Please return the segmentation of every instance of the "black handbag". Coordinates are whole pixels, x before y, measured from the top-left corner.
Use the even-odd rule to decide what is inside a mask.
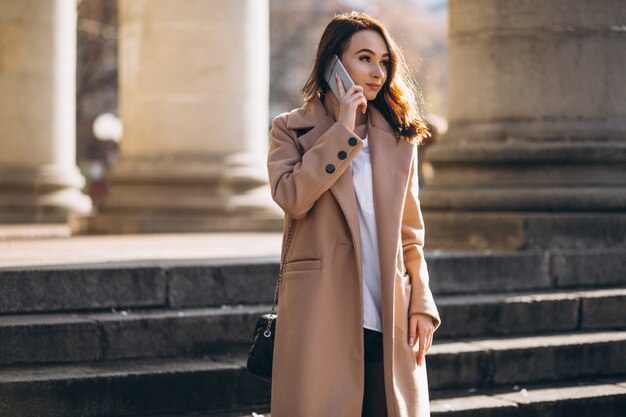
[[[247,362],[247,369],[251,374],[268,382],[271,382],[275,331],[277,319],[276,308],[278,298],[278,294],[282,277],[286,254],[291,238],[291,232],[293,219],[289,220],[287,238],[283,249],[282,254],[278,277],[275,290],[272,308],[269,314],[263,314],[257,321],[248,353]]]

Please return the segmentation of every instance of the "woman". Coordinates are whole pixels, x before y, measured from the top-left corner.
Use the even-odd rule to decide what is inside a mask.
[[[421,417],[429,415],[425,357],[440,319],[428,283],[428,274],[423,253],[424,229],[418,199],[417,157],[416,144],[428,133],[417,112],[415,96],[401,52],[380,23],[365,14],[351,13],[333,18],[321,38],[314,67],[303,91],[305,107],[277,116],[272,123],[268,168],[272,196],[285,213],[284,242],[287,238],[288,221],[293,218],[291,237],[286,254],[279,296],[279,319],[276,324],[271,411],[272,417],[356,417],[360,416]],[[356,85],[346,89],[336,75],[340,98],[335,96],[324,79],[324,70],[334,54],[339,57]]]

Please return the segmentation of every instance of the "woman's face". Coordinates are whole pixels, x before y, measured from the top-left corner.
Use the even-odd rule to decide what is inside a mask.
[[[364,94],[367,100],[373,100],[381,90],[387,78],[390,54],[386,44],[383,38],[378,32],[371,30],[362,30],[355,33],[351,38],[347,46],[342,55],[341,60],[353,81],[364,88]]]

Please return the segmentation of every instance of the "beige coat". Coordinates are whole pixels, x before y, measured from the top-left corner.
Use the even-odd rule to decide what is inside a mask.
[[[327,113],[318,98],[307,108],[298,109],[275,118],[271,129],[268,168],[272,196],[286,214],[285,226],[289,218],[294,218],[291,244],[287,252],[280,292],[274,356],[271,408],[272,417],[361,417],[364,380],[363,357],[361,248],[357,205],[349,164],[363,147],[362,140]],[[417,147],[403,140],[398,143],[389,124],[373,106],[369,106],[367,130],[371,155],[374,203],[380,256],[385,388],[389,417],[423,417],[429,415],[426,366],[417,366],[415,357],[418,345],[412,348],[407,343],[408,316],[412,311],[432,315],[437,328],[441,322],[428,283],[428,274],[423,253],[424,229],[418,200]]]

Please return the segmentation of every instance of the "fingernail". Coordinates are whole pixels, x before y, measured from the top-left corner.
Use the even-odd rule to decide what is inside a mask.
[[[409,341],[410,346],[413,346],[414,342],[414,338],[412,336],[411,338],[410,336]]]

